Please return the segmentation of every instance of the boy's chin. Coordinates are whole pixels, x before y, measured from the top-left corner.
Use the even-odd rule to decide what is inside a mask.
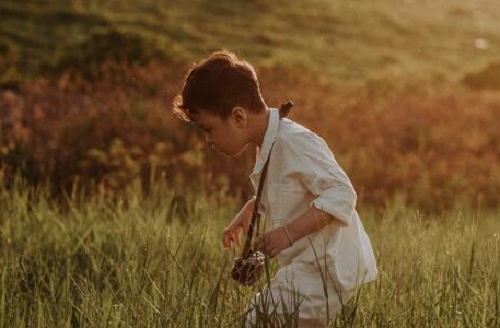
[[[245,144],[245,146],[241,149],[240,150],[233,153],[223,153],[231,157],[236,157],[240,155],[246,150],[247,146],[247,144]]]

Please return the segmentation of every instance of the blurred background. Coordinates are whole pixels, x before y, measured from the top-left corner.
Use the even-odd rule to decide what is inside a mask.
[[[160,180],[180,191],[201,186],[211,193],[238,192],[243,200],[253,193],[248,180],[254,161],[254,148],[235,160],[226,158],[208,149],[202,134],[191,124],[178,121],[171,113],[172,98],[181,90],[184,76],[191,64],[222,48],[232,51],[255,65],[267,105],[274,107],[289,99],[295,102],[290,118],[310,128],[325,139],[352,180],[362,206],[380,208],[396,202],[429,211],[469,208],[497,208],[500,194],[500,3],[496,0],[384,0],[370,1],[348,0],[273,0],[161,0],[69,0],[26,1],[0,0],[0,169],[3,182],[7,184],[20,176],[34,186],[49,184],[55,198],[77,188],[88,195],[98,190],[118,194],[131,184],[139,184],[146,194]]]

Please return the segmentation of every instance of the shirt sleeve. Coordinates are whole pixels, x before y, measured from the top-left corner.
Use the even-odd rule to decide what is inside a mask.
[[[311,132],[307,133],[302,132],[295,134],[286,142],[287,152],[292,157],[287,160],[291,166],[295,176],[299,178],[302,183],[315,198],[310,204],[310,206],[334,216],[342,225],[347,226],[351,223],[355,208],[357,196],[349,179],[346,174],[335,160],[334,156],[323,139]]]

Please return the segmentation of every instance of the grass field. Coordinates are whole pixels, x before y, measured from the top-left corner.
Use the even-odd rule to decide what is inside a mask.
[[[247,176],[254,160],[251,150],[236,160],[219,157],[205,147],[202,136],[192,127],[174,120],[170,112],[171,99],[178,92],[189,60],[198,60],[215,49],[228,48],[256,65],[266,102],[273,107],[290,98],[296,103],[290,117],[323,136],[352,180],[359,196],[358,210],[372,242],[379,268],[378,280],[362,287],[329,327],[383,327],[500,328],[500,228],[498,198],[500,194],[500,136],[495,125],[500,114],[499,98],[500,76],[499,0],[382,0],[372,1],[288,0],[164,0],[71,0],[27,1],[0,0],[0,328],[37,327],[173,327],[238,327],[248,302],[266,280],[251,288],[240,288],[230,278],[230,268],[236,253],[221,249],[221,229],[229,223],[250,191]],[[99,66],[116,57],[153,59],[158,49],[167,60],[132,67],[120,62],[114,69]],[[69,73],[73,67],[102,74],[83,80]],[[277,269],[276,261],[268,261],[271,278]]]
[[[229,270],[234,254],[221,249],[221,228],[231,220],[239,205],[235,198],[219,195],[207,197],[202,189],[187,191],[181,187],[162,186],[147,198],[141,197],[137,189],[129,188],[127,197],[117,202],[111,202],[98,195],[91,201],[80,202],[77,192],[68,197],[69,203],[63,207],[47,199],[44,189],[36,191],[18,181],[9,189],[0,187],[0,327],[237,327],[247,302],[265,281],[252,288],[241,288],[230,279]],[[378,263],[379,275],[376,282],[364,286],[332,323],[330,327],[500,327],[500,229],[497,212],[446,213],[436,217],[424,217],[418,212],[395,203],[384,211],[367,213],[360,204],[361,215],[375,251]],[[273,259],[269,264],[271,276],[277,267]]]
[[[297,1],[233,1],[181,0],[161,1],[143,0],[85,1],[79,0],[23,1],[3,0],[0,4],[0,34],[2,41],[13,44],[19,54],[19,71],[26,76],[37,75],[43,65],[55,65],[76,44],[87,42],[93,34],[114,32],[131,33],[153,41],[169,56],[186,60],[198,59],[214,49],[225,47],[237,52],[259,66],[272,66],[278,63],[293,67],[304,67],[329,79],[357,82],[372,78],[407,79],[423,77],[460,79],[465,73],[476,71],[499,59],[500,43],[498,16],[500,6],[497,0],[467,1],[421,0],[337,1],[319,0]]]

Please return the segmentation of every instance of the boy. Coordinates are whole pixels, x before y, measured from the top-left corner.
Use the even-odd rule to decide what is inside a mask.
[[[233,157],[242,153],[249,144],[257,146],[257,159],[250,178],[256,190],[262,169],[269,155],[269,167],[258,212],[266,215],[266,232],[255,239],[254,249],[263,251],[270,258],[277,257],[280,267],[276,275],[265,288],[265,292],[258,293],[248,307],[249,312],[246,319],[246,328],[258,325],[258,313],[273,311],[279,314],[290,313],[298,303],[298,327],[326,327],[352,295],[358,285],[375,280],[377,272],[371,245],[355,209],[356,195],[348,178],[335,159],[324,140],[303,126],[285,118],[280,119],[280,112],[274,108],[268,108],[261,95],[256,74],[252,66],[228,51],[220,51],[213,54],[192,68],[186,77],[182,93],[175,98],[173,112],[183,120],[195,122],[206,134],[206,141],[221,152]],[[231,248],[233,244],[240,246],[240,234],[248,229],[256,199],[252,197],[223,232],[222,241],[225,248]]]

